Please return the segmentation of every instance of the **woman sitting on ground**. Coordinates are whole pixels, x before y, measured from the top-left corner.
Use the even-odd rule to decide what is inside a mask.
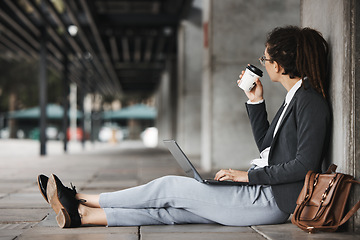
[[[249,171],[221,170],[215,175],[215,179],[221,181],[227,180],[249,182],[247,186],[213,186],[200,183],[191,178],[176,176],[169,176],[156,179],[144,185],[115,192],[92,195],[78,193],[74,189],[66,188],[54,174],[49,178],[43,175],[38,176],[40,190],[58,216],[56,218],[60,227],[77,227],[84,224],[115,226],[132,226],[161,224],[216,223],[233,226],[242,226],[284,223],[295,209],[296,201],[302,187],[306,173],[310,170],[319,172],[329,143],[330,113],[326,98],[328,45],[320,33],[312,29],[289,26],[275,29],[269,33],[265,46],[264,56],[260,58],[272,82],[280,83],[287,91],[285,102],[280,108],[273,121],[268,123],[262,84],[258,78],[255,87],[249,92],[245,92],[249,100],[246,107],[255,140],[264,164],[250,168]]]

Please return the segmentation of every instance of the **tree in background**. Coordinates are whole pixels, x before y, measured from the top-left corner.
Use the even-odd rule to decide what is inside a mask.
[[[38,106],[39,104],[39,87],[38,78],[39,66],[37,60],[29,61],[23,60],[19,61],[0,58],[0,113],[5,113],[9,111],[13,111]],[[60,77],[55,72],[50,70],[48,73],[48,103],[61,103],[61,95],[62,89]],[[9,122],[9,126],[12,131],[10,134],[13,138],[14,134],[14,122]]]

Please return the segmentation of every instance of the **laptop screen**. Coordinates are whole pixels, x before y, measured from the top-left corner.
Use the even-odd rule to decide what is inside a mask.
[[[171,153],[181,167],[185,172],[188,177],[192,177],[201,182],[203,182],[203,180],[192,164],[184,153],[176,142],[177,141],[171,140],[163,140],[164,143]]]

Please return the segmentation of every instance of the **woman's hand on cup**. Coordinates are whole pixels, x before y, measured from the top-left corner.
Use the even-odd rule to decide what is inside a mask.
[[[255,86],[250,90],[252,91],[244,91],[248,98],[251,102],[257,102],[263,100],[263,87],[261,82],[259,78],[257,78],[255,82]],[[245,72],[246,71],[242,71],[240,75],[239,74],[239,79],[237,80],[237,84],[240,85],[241,81],[241,79],[243,76]]]

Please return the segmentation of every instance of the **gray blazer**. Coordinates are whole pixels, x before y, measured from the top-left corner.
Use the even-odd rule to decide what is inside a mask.
[[[321,164],[327,152],[330,138],[330,134],[331,114],[327,103],[325,99],[304,81],[303,86],[300,87],[289,104],[276,135],[272,138],[276,122],[268,123],[265,102],[257,105],[246,104],[248,114],[251,124],[254,137],[260,152],[267,147],[271,146],[268,162],[269,166],[259,169],[249,171],[249,182],[252,184],[271,185],[275,199],[280,209],[285,212],[291,214],[295,208],[297,198],[303,186],[304,180],[306,174],[310,169],[318,173],[321,169]]]

